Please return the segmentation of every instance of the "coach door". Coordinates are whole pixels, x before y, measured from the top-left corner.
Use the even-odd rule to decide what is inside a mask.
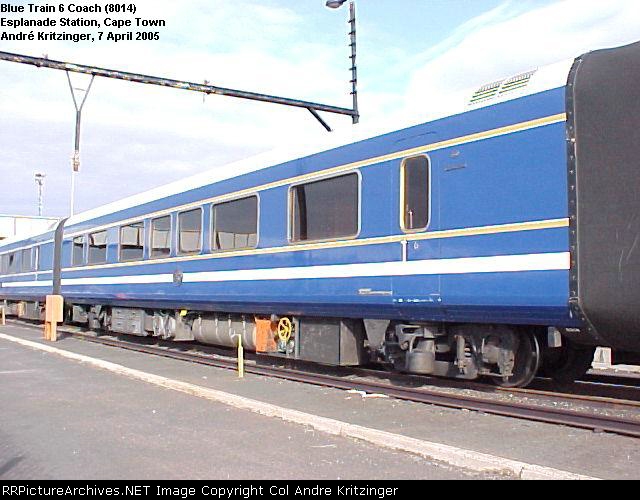
[[[434,268],[433,260],[438,258],[440,253],[439,242],[428,237],[434,227],[438,227],[438,211],[432,208],[438,206],[435,191],[432,187],[437,185],[433,178],[432,159],[426,155],[417,155],[403,159],[400,165],[399,178],[399,224],[403,237],[400,243],[401,249],[401,257],[404,262],[402,276],[394,277],[394,298],[396,302],[404,305],[411,304],[415,305],[427,319],[432,309],[440,306],[439,276],[433,272]]]

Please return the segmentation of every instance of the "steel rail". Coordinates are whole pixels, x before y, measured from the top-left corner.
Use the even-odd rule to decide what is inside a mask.
[[[246,364],[245,373],[344,390],[354,390],[370,393],[380,393],[397,399],[455,409],[463,409],[512,418],[521,419],[634,437],[640,437],[640,420],[594,414],[582,411],[567,410],[515,402],[507,402],[420,388],[402,387],[384,383],[350,379],[317,373],[313,373],[270,365]],[[192,352],[182,352],[172,347],[166,348],[136,343],[69,330],[63,329],[61,331],[83,340],[153,355],[231,370],[236,370],[236,361]]]
[[[618,373],[614,374],[604,374],[591,372],[587,374],[578,382],[609,385],[626,386],[631,387],[640,388],[640,376],[635,373],[628,376],[623,376]]]
[[[619,399],[608,397],[569,393],[561,393],[548,390],[525,388],[508,388],[496,387],[496,391],[515,394],[521,394],[529,396],[558,397],[569,400],[590,402],[591,403],[603,403],[613,405],[633,407],[640,408],[640,401],[626,400]]]
[[[245,99],[307,109],[316,117],[315,111],[351,116],[356,124],[359,111],[353,109],[294,99],[253,92],[227,88],[206,84],[184,81],[92,66],[54,60],[45,58],[0,51],[0,60],[64,71],[84,74],[139,83],[178,89]],[[327,128],[326,124],[320,119],[321,123]]]
[[[386,372],[385,375],[399,381],[407,382],[414,381],[418,383],[434,385],[447,389],[469,389],[484,392],[502,393],[529,396],[539,396],[556,400],[560,397],[564,400],[581,401],[591,403],[640,408],[640,401],[594,395],[570,393],[536,388],[510,388],[474,381],[444,378],[435,378],[424,375],[393,373]],[[358,367],[354,367],[349,371],[355,375],[379,377],[382,371]],[[635,389],[637,387],[633,386],[620,387],[620,389]],[[592,383],[576,381],[575,384],[585,384],[589,385]]]

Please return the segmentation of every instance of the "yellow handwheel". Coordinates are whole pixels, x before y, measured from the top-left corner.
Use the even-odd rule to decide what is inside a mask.
[[[293,329],[293,325],[290,319],[286,317],[284,317],[279,320],[277,330],[277,335],[280,341],[284,343],[284,344],[288,343],[291,338],[292,333]]]

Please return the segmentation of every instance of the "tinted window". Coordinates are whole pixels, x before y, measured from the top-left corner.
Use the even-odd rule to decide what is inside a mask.
[[[105,263],[107,260],[107,232],[105,231],[95,233],[88,235],[88,264],[94,264]]]
[[[202,209],[196,209],[178,214],[179,245],[179,250],[180,254],[197,253],[201,250],[202,214]]]
[[[78,236],[73,239],[72,250],[72,266],[76,266],[84,264],[84,236]]]
[[[354,173],[339,177],[314,182],[293,187],[291,191],[292,227],[292,241],[331,239],[355,236],[358,232],[359,192],[359,182],[358,175]]]
[[[403,170],[403,229],[408,231],[426,229],[429,223],[429,159],[425,156],[420,156],[404,160],[402,168]]]
[[[152,220],[151,252],[151,257],[161,257],[170,255],[171,245],[171,216],[165,216]]]
[[[12,253],[8,255],[8,273],[17,273],[18,271],[18,264],[17,253]]]
[[[32,249],[30,248],[28,249],[23,249],[22,252],[22,270],[23,272],[27,272],[32,270]]]
[[[3,274],[7,274],[8,272],[8,263],[9,255],[5,254],[0,257],[0,273]]]
[[[36,247],[36,260],[35,258],[36,264],[36,270],[40,270],[44,269],[46,259],[42,257],[42,250],[43,246],[40,246]]]
[[[226,250],[248,248],[256,247],[257,241],[258,209],[258,198],[254,196],[252,197],[228,202],[215,205],[212,208],[213,231],[212,246],[213,250]]]
[[[122,261],[143,260],[144,245],[144,222],[139,222],[120,227],[120,260]]]

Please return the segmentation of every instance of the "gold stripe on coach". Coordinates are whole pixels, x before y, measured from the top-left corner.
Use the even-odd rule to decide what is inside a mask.
[[[415,234],[406,234],[383,237],[324,242],[245,250],[186,256],[161,259],[156,259],[90,266],[67,268],[63,269],[64,272],[104,269],[176,262],[205,260],[232,257],[263,255],[314,250],[363,246],[396,243],[404,241],[420,241],[497,234],[550,229],[569,227],[569,218],[556,219],[500,225],[437,231]]]

